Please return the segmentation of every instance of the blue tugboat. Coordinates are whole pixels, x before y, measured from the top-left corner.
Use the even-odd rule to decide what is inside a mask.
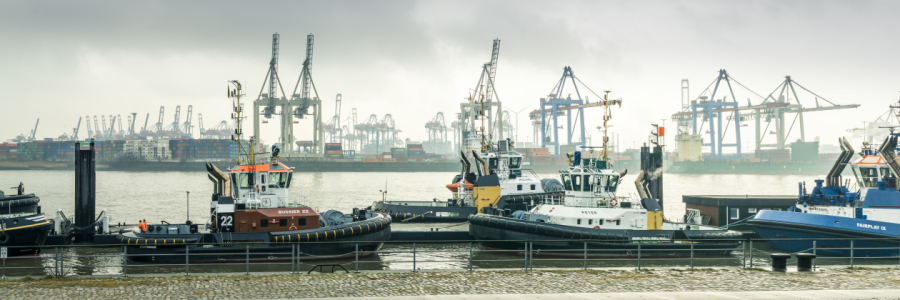
[[[817,254],[835,256],[851,256],[851,242],[846,239],[854,238],[852,255],[856,257],[882,257],[897,256],[900,243],[900,191],[896,174],[900,174],[900,163],[897,156],[898,134],[892,133],[875,153],[866,144],[858,159],[849,164],[859,188],[858,192],[852,192],[848,189],[849,179],[843,185],[840,175],[853,156],[854,150],[844,138],[840,140],[843,152],[825,180],[816,180],[813,190],[807,194],[804,184],[800,183],[798,200],[791,212],[763,210],[748,221],[749,226],[764,239],[774,239],[768,243],[779,249],[794,252],[806,252],[812,250],[814,239]]]

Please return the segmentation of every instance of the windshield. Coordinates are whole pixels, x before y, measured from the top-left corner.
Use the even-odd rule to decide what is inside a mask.
[[[860,170],[862,174],[863,179],[865,187],[875,187],[878,180],[877,168],[868,167],[864,167],[866,168],[861,167]]]
[[[616,187],[618,183],[618,176],[608,176],[607,189],[607,191],[611,192],[615,192],[616,191]]]
[[[238,180],[237,182],[240,189],[248,189],[253,185],[253,181],[251,176],[247,173],[239,173],[238,176]]]
[[[514,157],[509,159],[509,167],[513,169],[520,168],[522,158],[520,157]]]
[[[494,158],[490,158],[488,161],[489,165],[489,170],[492,172],[498,168],[498,159]]]
[[[572,183],[569,175],[562,175],[562,177],[565,189],[571,191],[572,189]]]
[[[283,188],[287,187],[288,174],[290,174],[287,172],[270,172],[269,175],[269,187],[274,187]]]

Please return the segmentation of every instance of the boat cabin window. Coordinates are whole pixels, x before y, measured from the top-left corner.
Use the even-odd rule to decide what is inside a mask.
[[[517,186],[517,190],[521,191],[523,188],[524,187],[520,184],[518,185]]]
[[[488,160],[489,168],[492,174],[498,167],[499,165],[499,160],[495,158],[491,158]]]
[[[606,188],[608,192],[615,192],[619,180],[619,176],[608,176],[607,181]]]
[[[531,190],[536,190],[536,185],[532,184],[531,186]]]
[[[280,219],[279,222],[279,227],[287,227],[287,219]]]
[[[249,173],[238,173],[237,176],[238,177],[236,181],[240,189],[248,189],[252,186],[253,186],[255,180],[254,179]]]
[[[879,179],[878,178],[877,169],[873,167],[860,167],[861,174],[865,187],[877,187],[876,183]]]
[[[289,176],[289,172],[270,172],[268,181],[269,187],[276,188],[287,188],[287,181]]]
[[[562,177],[565,190],[570,191],[572,190],[572,184],[570,175],[566,174],[565,173]]]
[[[306,219],[304,218],[301,218],[297,219],[298,223],[297,227],[305,227],[306,225]]]
[[[583,191],[588,191],[588,192],[592,191],[592,187],[593,185],[591,181],[591,176],[589,175],[584,175],[584,184]]]
[[[573,175],[572,178],[572,190],[575,191],[581,191],[582,185],[582,177],[578,175]]]
[[[880,172],[882,180],[887,182],[887,188],[896,188],[896,177],[889,168],[885,167],[881,167],[883,168],[880,168]]]
[[[592,225],[592,221],[594,220],[590,219],[588,221],[588,225]]]
[[[267,228],[269,224],[268,219],[261,219],[260,222],[260,227],[263,228]]]
[[[522,158],[520,157],[513,157],[509,159],[509,167],[512,169],[520,168]]]
[[[581,219],[577,219],[577,225],[580,225],[581,223]]]
[[[261,172],[259,173],[260,175],[261,191],[264,192],[265,192],[267,185],[268,180],[267,172]]]

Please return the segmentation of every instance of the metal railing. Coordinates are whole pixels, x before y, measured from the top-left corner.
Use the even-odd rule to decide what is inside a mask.
[[[2,276],[46,276],[55,277],[78,276],[127,276],[137,274],[182,274],[186,276],[196,273],[210,274],[225,273],[249,274],[258,272],[299,274],[308,272],[320,265],[337,266],[355,272],[381,270],[461,270],[472,271],[476,269],[584,269],[623,268],[639,270],[650,267],[672,267],[679,268],[714,267],[756,268],[770,266],[770,254],[785,252],[773,249],[771,243],[795,243],[812,246],[789,254],[802,253],[818,254],[813,266],[823,265],[856,267],[863,261],[873,265],[900,266],[900,239],[746,239],[742,240],[720,240],[624,243],[620,241],[574,240],[531,240],[489,241],[492,245],[505,244],[507,249],[483,248],[478,242],[466,241],[418,242],[387,241],[379,248],[366,250],[361,248],[371,247],[372,243],[337,242],[317,243],[285,243],[271,244],[274,248],[258,243],[199,244],[159,247],[164,253],[148,253],[148,248],[120,245],[87,245],[41,246],[39,255],[10,257],[2,259]],[[346,254],[331,257],[311,256],[304,250],[317,244],[336,245],[347,249]],[[659,245],[679,245],[680,249],[660,250]],[[7,247],[11,251],[36,247]],[[722,248],[721,243],[734,243],[732,248]],[[211,255],[210,249],[220,250]],[[624,249],[615,245],[630,247]]]

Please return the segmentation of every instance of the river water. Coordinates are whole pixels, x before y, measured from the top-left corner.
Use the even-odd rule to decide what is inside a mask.
[[[155,224],[162,220],[181,223],[187,219],[188,196],[186,192],[190,191],[190,219],[196,223],[205,223],[209,213],[209,199],[213,186],[203,171],[191,172],[145,172],[97,171],[97,210],[108,209],[112,225],[123,221],[132,224],[143,218]],[[456,174],[451,172],[419,173],[352,173],[338,172],[316,173],[296,172],[291,185],[291,195],[302,195],[308,205],[321,211],[336,209],[348,213],[355,207],[364,207],[382,198],[381,190],[387,190],[385,197],[389,200],[425,200],[450,198],[450,193],[445,187]],[[685,213],[681,195],[793,195],[797,193],[797,182],[806,181],[810,183],[818,177],[799,175],[728,175],[664,174],[665,215],[678,219]],[[71,219],[74,212],[74,171],[0,171],[0,186],[8,193],[20,182],[24,182],[27,193],[34,193],[40,197],[43,211],[51,218],[59,208]],[[418,268],[464,268],[468,265],[469,244],[420,245],[417,250]],[[383,253],[364,259],[369,262],[361,265],[360,269],[380,269],[395,270],[412,268],[411,245],[386,244]],[[122,265],[121,248],[67,250],[67,254],[112,255],[108,257],[69,259],[69,264],[108,265]],[[476,254],[474,268],[514,268],[523,265],[522,256],[482,252],[476,250]],[[207,267],[194,267],[195,272],[243,272],[244,266]],[[535,267],[582,267],[583,261],[535,262]],[[637,195],[633,182],[636,175],[626,175],[618,194]],[[704,262],[697,265],[740,265],[744,254],[738,250],[730,260]],[[119,274],[123,270],[115,268],[89,268],[74,271],[80,274]],[[10,263],[21,266],[53,265],[45,258],[51,254],[45,252],[43,261],[38,257]],[[290,271],[290,265],[273,266],[252,266],[253,271]],[[685,265],[685,261],[645,261],[644,265]],[[170,269],[176,273],[184,267],[149,267],[146,272],[163,272]],[[600,266],[631,266],[632,262],[604,262]],[[538,173],[543,178],[558,177],[557,173]],[[128,273],[142,273],[140,268],[130,267]],[[422,260],[437,261],[428,264]],[[433,227],[446,227],[442,224]]]

